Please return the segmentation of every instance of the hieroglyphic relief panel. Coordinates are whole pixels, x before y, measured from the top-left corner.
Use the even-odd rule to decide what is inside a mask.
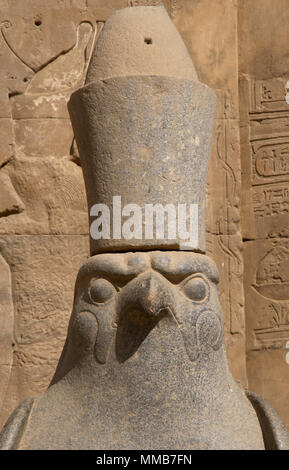
[[[248,331],[247,342],[249,350],[254,350],[283,347],[285,342],[289,340],[289,273],[288,269],[289,263],[289,242],[287,238],[282,239],[276,238],[261,242],[255,241],[247,242],[245,250],[246,274],[245,284],[246,288],[247,327]]]
[[[283,77],[262,80],[243,75],[240,82],[241,98],[241,129],[243,180],[243,200],[242,223],[244,228],[243,235],[246,239],[244,254],[245,271],[244,275],[246,322],[246,333],[249,387],[269,400],[279,412],[288,426],[289,418],[287,411],[289,403],[288,391],[288,382],[284,374],[286,367],[284,349],[289,340],[289,166],[289,106],[285,100],[287,79]],[[280,372],[276,381],[276,371]],[[265,367],[270,361],[271,367]]]
[[[286,349],[289,345],[289,276],[288,272],[289,260],[289,243],[288,238],[271,238],[273,239],[249,241],[245,243],[244,257],[245,267],[244,277],[245,283],[246,315],[247,361],[247,369],[249,388],[265,397],[271,403],[281,416],[285,424],[289,427],[289,396],[288,392],[289,380],[288,368],[289,363]]]
[[[209,175],[207,187],[207,252],[216,262],[220,273],[221,285],[220,297],[225,323],[225,329],[226,343],[231,369],[235,377],[242,385],[246,385],[245,348],[244,296],[243,291],[243,256],[242,237],[240,229],[240,163],[237,158],[239,150],[239,143],[238,120],[224,119],[216,119],[215,132],[212,149]]]
[[[243,268],[242,263],[242,243],[240,231],[240,214],[239,205],[240,183],[240,167],[235,157],[239,149],[239,143],[238,124],[237,120],[223,119],[216,119],[215,136],[213,143],[207,191],[207,211],[208,247],[211,252],[211,256],[221,263],[228,265],[224,282],[227,290],[226,297],[226,304],[223,308],[227,315],[226,325],[228,332],[233,334],[241,332],[244,326],[243,315],[243,305],[242,286],[235,294],[236,283],[242,285]],[[210,249],[210,234],[218,239],[218,249]]]
[[[288,136],[275,138],[275,135],[268,135],[264,140],[254,139],[254,141],[252,136],[252,145],[253,185],[263,184],[266,178],[267,183],[271,183],[281,181],[285,181],[288,179],[289,167],[289,140]]]
[[[253,212],[256,223],[258,229],[258,233],[265,233],[270,237],[272,236],[289,237],[289,187],[287,182],[275,185],[264,185],[252,188],[252,202]],[[270,221],[270,230],[268,230],[268,218]]]
[[[246,89],[248,94],[247,107],[247,116],[248,140],[246,150],[250,153],[245,156],[250,163],[249,171],[243,173],[244,183],[249,190],[246,195],[247,201],[244,211],[243,218],[252,229],[247,230],[246,237],[256,239],[254,243],[256,253],[255,257],[260,255],[256,262],[255,271],[246,290],[246,308],[248,323],[252,328],[248,337],[249,349],[258,347],[262,348],[264,338],[268,338],[268,343],[264,343],[264,347],[281,346],[282,340],[271,341],[271,332],[263,332],[264,326],[260,326],[260,331],[256,332],[257,326],[252,323],[253,319],[258,323],[267,315],[277,320],[273,330],[273,338],[276,325],[280,323],[279,319],[283,316],[287,308],[284,301],[289,300],[288,287],[286,279],[288,267],[289,202],[289,106],[285,100],[286,88],[286,78],[279,78],[267,80],[251,80],[247,77],[243,77],[243,90]],[[246,262],[251,264],[247,269],[252,269],[253,259],[249,255]],[[289,332],[283,329],[283,341],[289,338]],[[257,295],[255,300],[251,301],[252,291]],[[253,332],[256,337],[254,341],[250,341]],[[264,311],[264,301],[266,305],[266,315]],[[268,299],[272,302],[268,306]],[[279,306],[278,301],[283,301]],[[243,110],[243,120],[245,115]],[[268,251],[267,246],[271,247]]]
[[[259,238],[264,239],[274,236],[286,236],[289,228],[289,196],[288,192],[289,168],[289,106],[285,100],[286,90],[286,78],[280,78],[265,80],[251,80],[244,75],[241,79],[242,96],[247,95],[247,102],[243,99],[242,122],[244,136],[243,149],[243,187],[249,190],[244,195],[243,214],[245,237],[249,239]]]
[[[13,345],[10,341],[13,352],[13,359],[9,381],[6,385],[0,419],[0,427],[13,409],[26,397],[43,392],[47,387],[54,373],[65,339],[68,320],[71,312],[75,279],[79,267],[88,254],[88,237],[83,235],[5,235],[0,237],[0,248],[6,261],[10,266],[13,283],[14,313]]]
[[[49,23],[51,15],[42,14],[41,19],[31,21],[35,28],[28,28],[29,33],[35,29],[43,28],[43,34],[39,33],[37,41],[31,34],[31,60],[26,56],[27,52],[17,35],[17,27],[23,30],[23,24],[14,16],[1,23],[1,38],[6,52],[22,65],[28,73],[21,81],[21,87],[14,83],[11,91],[7,90],[13,135],[13,159],[3,170],[0,177],[10,179],[10,200],[14,189],[14,198],[19,197],[23,205],[14,203],[13,214],[23,212],[18,216],[14,216],[0,220],[0,233],[13,232],[17,229],[20,233],[31,232],[49,233],[56,231],[50,217],[54,210],[65,214],[65,205],[70,214],[71,223],[67,218],[66,232],[75,233],[76,224],[73,225],[73,216],[78,215],[82,217],[81,225],[78,221],[78,231],[86,232],[86,208],[81,169],[72,165],[70,157],[73,139],[73,135],[66,105],[71,92],[83,83],[87,66],[99,24],[91,21],[81,21],[77,17],[73,18],[75,22],[67,21],[60,17],[55,33],[57,33],[60,25],[70,38],[63,35],[65,44],[61,44],[61,40],[55,42],[55,49],[50,52],[51,44],[47,31],[53,33],[52,25]],[[59,196],[59,191],[54,192],[54,196],[49,198],[49,188],[56,181],[66,194],[70,204],[66,205],[65,200]],[[49,44],[50,58],[48,58],[45,43]],[[38,48],[40,36],[42,48]],[[42,203],[40,209],[35,202]],[[38,160],[32,164],[32,157]],[[22,207],[17,212],[15,207]],[[81,190],[74,190],[80,186]]]

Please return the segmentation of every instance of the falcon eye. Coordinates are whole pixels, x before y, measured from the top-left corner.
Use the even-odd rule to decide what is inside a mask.
[[[183,290],[186,296],[190,299],[194,301],[200,301],[204,300],[207,296],[208,292],[208,288],[206,283],[203,279],[202,277],[193,277],[188,280],[183,287]]]
[[[112,298],[116,291],[112,284],[108,281],[106,279],[100,278],[98,279],[92,279],[90,283],[89,290],[89,295],[92,302],[97,303],[104,303],[110,299]]]

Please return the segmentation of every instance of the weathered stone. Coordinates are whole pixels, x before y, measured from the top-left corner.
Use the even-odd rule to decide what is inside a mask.
[[[42,157],[40,160],[36,159],[18,158],[5,167],[5,171],[0,176],[3,181],[0,191],[4,191],[1,204],[3,200],[3,216],[7,212],[11,214],[23,210],[19,215],[10,215],[9,218],[4,217],[0,218],[0,233],[32,233],[84,234],[88,233],[87,222],[86,205],[83,182],[80,178],[81,169],[66,158],[60,159]]]
[[[0,147],[0,194],[1,217],[0,222],[0,233],[8,235],[5,242],[6,250],[8,238],[11,251],[6,260],[13,263],[12,252],[23,234],[31,234],[31,246],[40,246],[43,241],[42,234],[63,234],[72,235],[71,243],[62,244],[64,258],[69,265],[68,253],[79,267],[78,258],[84,261],[85,251],[81,241],[73,243],[75,234],[87,233],[87,210],[81,169],[70,161],[70,150],[73,137],[66,107],[66,102],[71,92],[71,86],[78,87],[83,83],[98,23],[101,19],[105,19],[104,11],[98,17],[97,8],[93,11],[86,8],[85,2],[70,0],[65,1],[49,0],[45,2],[27,0],[27,2],[1,2],[0,65],[1,88],[0,93],[1,138]],[[1,345],[0,361],[3,366],[0,371],[1,394],[5,389],[9,379],[9,390],[6,394],[0,416],[1,425],[19,401],[46,388],[53,373],[66,328],[65,316],[72,298],[64,295],[61,313],[43,324],[44,320],[36,315],[33,321],[25,303],[31,293],[41,312],[42,303],[53,306],[53,294],[46,295],[37,282],[37,272],[46,286],[48,281],[37,270],[37,264],[32,263],[34,249],[28,249],[24,242],[22,250],[27,250],[27,257],[21,262],[21,266],[34,266],[29,272],[30,282],[24,286],[26,273],[18,280],[20,287],[22,282],[26,292],[17,302],[17,320],[26,333],[25,325],[29,323],[29,341],[23,346],[15,345],[14,366],[8,365],[4,352],[5,344]],[[37,128],[36,120],[39,116],[42,120]],[[35,130],[25,135],[28,127]],[[53,340],[53,331],[57,336],[58,340]],[[65,288],[71,292],[71,284]],[[13,296],[17,289],[13,284]],[[4,280],[7,273],[3,270]],[[25,314],[21,317],[22,307]],[[38,70],[37,74],[30,66]]]
[[[86,84],[116,76],[161,75],[169,77],[177,77],[192,80],[197,80],[197,76],[190,57],[182,40],[172,22],[168,21],[168,16],[163,6],[147,8],[144,16],[140,14],[141,7],[115,11],[109,18],[99,36],[96,47],[91,60],[86,79]],[[169,57],[163,53],[165,49],[170,50]]]
[[[270,402],[274,408],[282,417],[284,424],[288,427],[289,423],[288,402],[288,390],[289,386],[288,373],[289,364],[288,363],[288,347],[283,343],[282,348],[278,349],[265,349],[257,351],[250,351],[248,354],[247,369],[250,388]]]
[[[263,438],[257,417],[245,395],[236,385],[229,371],[223,344],[223,323],[218,297],[218,272],[213,262],[205,256],[192,253],[154,251],[150,253],[102,254],[89,259],[81,268],[77,278],[74,307],[68,331],[68,338],[52,385],[42,397],[36,398],[29,421],[18,447],[22,449],[144,449],[238,449],[263,448]]]
[[[241,83],[242,97],[244,97],[242,111],[242,158],[247,170],[243,172],[243,185],[246,189],[243,196],[244,232],[247,239],[288,236],[289,195],[287,185],[289,171],[288,156],[288,128],[287,123],[289,115],[289,107],[285,100],[285,87],[287,79],[283,78],[278,78],[270,80],[251,80],[243,76]]]
[[[82,163],[87,192],[89,213],[94,204],[106,204],[113,213],[113,196],[120,196],[122,205],[137,204],[143,209],[142,239],[125,239],[121,234],[119,238],[104,239],[96,240],[91,237],[91,254],[106,251],[126,250],[132,248],[147,249],[152,247],[177,249],[182,241],[178,238],[162,236],[160,239],[145,237],[145,204],[173,204],[175,208],[180,204],[198,204],[198,226],[199,240],[194,249],[205,252],[204,226],[205,222],[205,188],[202,182],[206,177],[210,139],[209,135],[212,125],[215,98],[208,88],[197,82],[168,77],[142,76],[113,78],[93,83],[79,90],[72,96],[69,107]],[[90,213],[91,224],[95,219],[94,214]]]
[[[16,93],[23,92],[26,88],[28,79],[33,76],[33,71],[18,58],[13,52],[9,46],[4,39],[2,35],[0,35],[0,67],[1,87],[5,88],[8,92],[12,93]],[[1,22],[1,31],[7,27],[11,24],[8,19],[6,22]]]
[[[289,176],[289,137],[288,128],[289,108],[286,96],[286,86],[288,79],[288,50],[286,30],[288,22],[287,1],[281,0],[274,2],[256,0],[252,9],[252,2],[245,0],[239,5],[240,83],[240,124],[242,171],[242,228],[245,245],[244,257],[245,265],[244,283],[246,303],[246,333],[248,372],[248,384],[251,389],[269,399],[288,427],[288,365],[286,361],[286,350],[289,339],[289,309],[288,278],[289,196],[288,186]]]
[[[212,88],[217,96],[217,104],[215,130],[213,135],[207,187],[206,210],[206,224],[207,234],[206,241],[207,251],[212,246],[209,252],[217,264],[220,272],[221,300],[225,324],[225,337],[231,369],[235,378],[245,386],[247,385],[246,366],[244,317],[245,313],[243,298],[243,276],[242,233],[240,221],[241,203],[240,196],[247,191],[241,191],[241,168],[239,134],[238,44],[238,6],[236,1],[218,0],[203,0],[199,3],[185,0],[170,1],[170,14],[187,47],[196,67],[199,79]],[[232,238],[226,236],[232,234]],[[215,233],[216,237],[210,236]]]
[[[37,93],[14,95],[10,100],[13,118],[16,120],[23,119],[29,119],[45,118],[50,119],[52,118],[65,119],[69,118],[67,107],[67,102],[70,95],[70,90],[58,93],[42,94]],[[62,124],[58,121],[53,121],[59,126]]]
[[[46,12],[44,21],[41,14],[33,16],[10,15],[10,17],[2,31],[3,36],[6,42],[25,65],[35,72],[39,70],[53,58],[68,51],[73,45],[73,40],[74,26],[72,21],[69,21],[61,15],[56,22],[53,11]]]
[[[82,84],[87,63],[87,59],[90,55],[90,50],[93,43],[94,33],[93,26],[88,22],[81,22],[77,28],[76,41],[74,46],[65,54],[61,54],[38,71],[29,82],[24,94],[12,96],[11,101],[12,115],[15,120],[34,118],[68,118],[67,108],[66,104],[71,93],[71,89],[76,88]]]
[[[12,158],[14,151],[14,139],[11,119],[4,118],[0,118],[0,138],[1,142],[0,155],[0,168]]]
[[[14,354],[12,370],[7,391],[1,388],[5,394],[2,403],[1,425],[5,421],[13,408],[24,399],[45,390],[51,380],[65,337],[69,311],[67,307],[72,304],[73,296],[73,283],[77,270],[89,252],[87,236],[51,236],[40,235],[20,236],[0,236],[0,249],[10,267],[13,285],[15,317],[14,322]],[[5,384],[5,376],[1,377],[1,383]],[[6,313],[8,323],[8,307]]]
[[[288,236],[288,220],[287,173],[267,174],[270,166],[263,171],[259,164],[263,151],[267,156],[267,162],[272,163],[272,153],[278,154],[277,170],[280,166],[282,155],[286,164],[288,105],[285,101],[288,57],[286,27],[288,16],[287,0],[255,0],[253,8],[251,1],[203,0],[199,2],[188,0],[169,0],[164,3],[194,60],[201,81],[212,87],[217,97],[217,119],[210,163],[207,196],[207,248],[220,270],[221,303],[225,322],[225,337],[231,370],[236,380],[247,386],[243,293],[243,259],[241,239],[259,240],[254,246],[257,252],[266,254],[267,240],[285,241]],[[20,149],[27,160],[26,164],[15,149],[13,127],[17,120],[39,118],[48,120],[55,118],[54,126],[61,129],[63,118],[68,119],[66,104],[70,91],[66,86],[74,68],[80,81],[75,86],[83,84],[94,36],[93,32],[85,50],[85,65],[83,69],[82,55],[78,63],[74,60],[77,50],[77,30],[83,21],[100,29],[107,16],[115,9],[133,5],[157,5],[155,0],[36,0],[14,1],[0,0],[1,20],[0,49],[0,115],[3,119],[0,128],[0,171],[12,178],[2,187],[1,204],[13,195],[20,195],[24,211],[15,213],[4,211],[0,221],[0,232],[8,234],[33,234],[35,242],[39,235],[51,233],[68,234],[87,233],[86,205],[82,195],[83,187],[81,170],[68,159],[80,164],[74,145],[69,150],[69,138],[63,147],[45,139],[51,150],[42,146],[36,131],[26,142],[33,150],[32,162],[27,145]],[[284,376],[286,364],[270,361],[259,381],[259,362],[251,357],[263,354],[263,350],[248,350],[249,387],[268,398],[288,424],[287,385]],[[41,347],[52,360],[44,362],[30,373],[28,365],[24,374],[17,365],[10,380],[9,396],[14,396],[13,403],[9,398],[5,413],[6,417],[21,399],[44,390],[54,369],[55,354],[42,340],[33,349],[33,357]],[[264,348],[264,355],[278,352],[281,362],[289,337],[282,339],[278,350]],[[61,161],[60,180],[53,153],[55,147],[66,152]],[[241,120],[242,189],[240,184],[239,123],[239,109]],[[0,383],[6,383],[9,366],[0,376]],[[10,163],[4,168],[12,156],[21,160],[16,166]],[[255,261],[249,255],[245,260],[255,268]],[[242,196],[242,228],[240,224],[240,196]],[[61,131],[54,130],[54,137],[61,140]],[[247,308],[250,317],[255,308],[249,304]],[[66,246],[64,250],[78,251],[77,243],[74,248]],[[232,182],[236,182],[234,198],[232,198]],[[25,348],[25,358],[31,346],[27,344]],[[256,309],[261,316],[261,306],[257,303]],[[67,68],[63,81],[63,62]],[[55,74],[58,78],[54,82],[49,78]],[[39,158],[46,161],[37,167]],[[20,362],[24,356],[21,351],[18,356]],[[274,395],[274,383],[279,391]],[[37,335],[38,329],[34,327],[33,334]],[[36,74],[30,65],[39,70]],[[22,146],[23,134],[19,131]],[[28,257],[25,261],[29,267],[30,261]],[[275,381],[269,381],[272,373]],[[69,300],[65,310],[70,309]],[[19,126],[23,130],[25,122]]]
[[[245,321],[243,283],[243,248],[240,233],[233,235],[214,235],[207,233],[206,243],[207,249],[207,253],[217,264],[220,275],[220,303],[221,303],[225,327],[225,342],[231,371],[238,383],[244,387],[247,387],[246,361],[245,342]]]
[[[2,408],[9,381],[12,364],[13,342],[14,310],[12,296],[12,292],[11,275],[9,266],[1,254],[0,256],[0,270],[1,274],[0,281],[0,375],[1,379],[0,398],[0,408]]]
[[[69,103],[69,108],[81,158],[86,184],[90,222],[94,220],[91,210],[95,204],[105,204],[113,211],[113,197],[120,196],[122,205],[137,204],[143,209],[142,234],[139,241],[135,236],[132,241],[127,237],[111,235],[97,239],[91,236],[91,254],[106,251],[126,250],[131,248],[148,249],[153,247],[174,249],[179,247],[181,240],[176,236],[148,237],[146,230],[148,223],[145,217],[145,204],[172,204],[176,207],[189,202],[198,205],[198,241],[193,249],[205,252],[204,226],[205,222],[205,198],[203,181],[207,178],[207,164],[215,104],[215,97],[207,87],[198,82],[194,67],[182,41],[163,7],[139,7],[117,11],[112,14],[101,32],[89,66],[86,81],[87,85],[74,93]],[[176,55],[176,60],[168,60],[163,50],[170,45]]]
[[[243,0],[239,7],[239,20],[242,25],[240,32],[240,72],[249,74],[250,76],[265,80],[275,77],[288,76],[288,71],[289,63],[287,37],[286,30],[289,17],[288,5],[286,0],[278,0],[274,2],[270,0],[257,0],[253,3],[249,0]]]
[[[29,156],[54,156],[61,157],[69,154],[73,136],[69,120],[65,119],[60,121],[52,119],[24,119],[15,122],[15,129],[16,147],[18,154]],[[38,140],[34,139],[37,134]]]
[[[2,172],[0,175],[0,217],[21,212],[25,209],[20,198],[14,188],[9,177],[6,173]]]
[[[272,239],[262,243],[258,241],[246,242],[245,247],[245,277],[247,344],[248,352],[248,379],[250,386],[255,392],[260,394],[270,401],[277,411],[281,413],[286,424],[288,425],[288,382],[287,378],[288,372],[287,348],[289,331],[289,295],[288,290],[289,280],[288,273],[289,251],[288,239]]]
[[[238,90],[238,47],[237,26],[238,16],[237,1],[217,0],[219,1],[211,0],[193,1],[187,0],[177,0],[171,8],[172,16],[173,20],[185,43],[192,58],[198,74],[199,80],[209,86],[217,93],[225,97],[219,101],[219,111],[223,119],[225,112],[228,118],[238,119],[239,115]],[[220,104],[224,104],[223,109]]]
[[[236,162],[236,153],[240,150],[239,139],[239,129],[237,120],[225,119],[216,119],[215,124],[215,128],[214,139],[212,147],[207,186],[207,208],[206,227],[208,232],[217,235],[234,235],[241,231],[240,220],[240,202],[241,180],[241,170],[239,162]],[[215,183],[216,179],[218,182],[217,186]],[[225,206],[223,201],[226,201]]]
[[[21,194],[21,199],[25,201],[25,211],[19,214],[14,214],[1,218],[0,229],[1,233],[22,233],[38,235],[44,233],[87,233],[86,214],[82,211],[71,209],[69,201],[74,205],[71,189],[59,192],[62,181],[57,189],[53,182],[57,176],[53,168],[50,170],[48,157],[42,165],[38,167],[35,158],[41,156],[40,152],[33,157],[32,164],[20,162],[11,173],[13,184]],[[237,83],[237,66],[234,58],[231,65],[227,61],[228,71],[226,75],[230,82],[218,79],[223,73],[221,62],[212,70],[207,68],[209,53],[215,49],[217,41],[220,49],[224,38],[224,49],[236,50],[236,42],[233,36],[235,24],[236,7],[231,3],[226,2],[217,8],[215,0],[203,5],[205,11],[214,11],[213,15],[202,15],[202,8],[194,9],[193,15],[188,2],[179,1],[165,2],[166,9],[172,16],[177,27],[185,39],[190,54],[198,58],[198,71],[206,83],[211,84],[218,97],[218,112],[221,119],[230,112],[230,116],[234,117],[229,98],[235,93],[236,87],[231,89],[226,83]],[[26,0],[25,2],[5,3],[1,7],[2,16],[8,20],[6,24],[10,37],[18,33],[17,41],[21,36],[16,30],[16,23],[23,27],[22,17],[26,18],[22,36],[26,34],[31,35],[30,29],[46,39],[42,41],[42,47],[46,49],[46,41],[50,49],[49,67],[53,66],[53,73],[58,73],[60,55],[57,60],[58,51],[70,47],[75,48],[78,24],[85,21],[101,26],[107,15],[117,8],[128,6],[126,0],[87,2],[89,8],[85,8],[84,2],[47,0],[44,5],[42,0]],[[63,89],[53,92],[43,87],[43,92],[33,93],[33,83],[39,83],[38,75],[41,70],[36,74],[17,57],[2,35],[0,45],[0,55],[1,83],[8,87],[1,99],[1,113],[5,112],[2,117],[11,118],[11,110],[14,120],[34,118],[67,118],[68,114],[65,105],[68,93]],[[212,223],[215,227],[218,212],[211,209],[216,202],[219,208],[222,204],[226,212],[224,200],[219,203],[216,196],[223,198],[223,192],[219,191],[216,180],[212,182],[208,206],[208,215],[212,214]],[[69,179],[73,172],[72,182],[76,190],[75,197],[79,197],[83,187],[81,171],[77,171],[69,164],[63,164],[63,170]],[[59,27],[51,23],[63,18],[72,26],[64,29],[70,37],[64,38],[58,34]],[[199,39],[200,24],[204,24],[207,31],[214,27],[214,34],[207,36],[201,47]],[[223,288],[222,305],[229,303],[233,295]],[[220,21],[219,11],[223,11],[225,7],[227,12],[222,18],[223,28],[216,27]],[[21,378],[17,379],[18,368],[14,380],[15,387],[23,383]],[[234,368],[234,372],[240,377],[244,377],[245,371]],[[42,25],[35,27],[34,22],[37,18],[42,20]],[[72,157],[79,165],[79,160],[72,148]],[[236,166],[240,158],[236,154],[232,160]],[[238,363],[242,363],[239,348],[237,348]],[[51,41],[48,33],[49,29],[56,40]],[[33,384],[34,376],[28,375],[28,380]],[[237,334],[231,335],[226,327],[228,333],[235,342]],[[54,123],[61,128],[62,119]],[[35,133],[34,138],[37,146],[39,137]],[[16,94],[8,99],[8,91]],[[154,4],[153,0],[139,3]],[[28,149],[23,149],[25,155],[29,155]],[[195,39],[190,40],[196,29]],[[226,274],[223,282],[228,283]],[[74,64],[78,71],[80,64]],[[20,20],[13,21],[18,15]],[[221,257],[217,265],[222,264]],[[33,389],[37,394],[37,385]],[[231,263],[224,263],[228,268]],[[46,156],[49,150],[44,149]],[[56,162],[52,158],[51,165]],[[52,42],[56,48],[51,48]],[[46,68],[44,65],[42,76]],[[236,57],[230,53],[231,58]],[[52,197],[54,193],[59,196]],[[30,188],[35,189],[35,194]]]
[[[237,385],[229,370],[224,344],[224,327],[219,300],[219,277],[215,264],[204,255],[178,251],[149,251],[129,253],[104,253],[91,257],[81,268],[77,277],[73,309],[65,345],[51,385],[43,395],[21,405],[7,423],[0,437],[2,449],[185,449],[276,449],[289,448],[289,436],[278,416],[265,401],[251,393],[245,394]],[[111,207],[117,188],[125,203],[171,204],[193,202],[199,205],[198,244],[192,248],[196,251],[205,251],[204,209],[209,139],[212,128],[214,101],[212,93],[198,82],[193,67],[189,68],[193,73],[189,80],[180,76],[151,76],[150,64],[144,71],[136,65],[136,76],[126,78],[116,55],[112,62],[116,77],[98,77],[98,66],[101,70],[101,52],[114,51],[114,31],[118,31],[118,17],[122,26],[127,25],[130,41],[139,34],[138,21],[145,25],[165,10],[158,7],[139,7],[114,13],[104,27],[87,75],[87,85],[74,93],[69,106],[83,168],[89,207],[97,203]],[[229,253],[237,266],[238,282],[243,273],[238,257],[241,245],[239,227],[237,185],[230,170],[231,181],[226,180],[226,190],[232,198],[227,217],[211,234],[219,243],[224,252]],[[136,249],[173,249],[175,243],[151,240],[145,231],[145,238],[130,236],[131,243],[116,241],[103,244],[103,240],[91,241],[91,252]],[[229,315],[231,334],[242,333],[244,325],[232,310]],[[226,149],[224,159],[217,139],[217,156],[227,171],[230,155]],[[268,272],[263,259],[258,278],[261,282]],[[147,46],[154,45],[153,33],[143,38]],[[165,191],[158,181],[165,176],[170,185]],[[28,335],[21,335],[22,345],[31,342],[30,329]],[[146,101],[149,97],[152,111],[150,122]],[[26,358],[23,348],[18,357],[19,364]],[[184,171],[190,178],[190,186],[185,186]],[[37,300],[28,308],[39,310]],[[280,263],[279,276],[286,274]],[[160,158],[164,147],[168,158]],[[128,62],[128,75],[134,70]],[[237,308],[244,306],[241,296]],[[38,275],[42,286],[46,279]],[[237,242],[235,252],[231,241]],[[150,191],[145,191],[147,179]]]
[[[11,119],[11,113],[9,99],[8,95],[8,91],[6,88],[2,88],[0,84],[0,100],[2,105],[0,111],[0,118],[4,118]]]

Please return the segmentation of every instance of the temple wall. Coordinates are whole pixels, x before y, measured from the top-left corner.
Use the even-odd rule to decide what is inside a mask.
[[[289,75],[288,36],[289,13],[288,2],[284,0],[271,1],[267,0],[244,0],[239,3],[240,99],[240,122],[242,173],[242,222],[244,245],[244,279],[246,322],[247,371],[249,388],[266,398],[279,413],[285,424],[289,427],[289,354],[286,361],[289,345],[289,184],[289,107],[285,99],[286,92],[285,88]]]
[[[207,252],[217,263],[221,280],[221,301],[225,323],[225,330],[227,350],[233,375],[241,385],[246,386],[245,328],[244,313],[242,240],[240,221],[241,167],[240,156],[239,125],[238,70],[237,1],[213,0],[189,1],[184,0],[173,3],[171,15],[186,44],[194,63],[200,80],[214,90],[218,99],[217,112],[212,147],[207,188]]]
[[[66,106],[70,93],[83,84],[89,59],[99,32],[108,14],[115,9],[133,5],[156,5],[156,0],[0,0],[0,232],[0,410],[0,426],[20,401],[45,390],[54,372],[64,341],[72,305],[75,276],[82,262],[89,256],[88,221],[83,176]],[[287,34],[289,10],[285,0],[265,0],[166,0],[164,4],[190,52],[200,80],[214,90],[218,98],[218,104],[207,188],[207,250],[217,263],[221,278],[221,300],[225,322],[226,344],[232,372],[241,386],[248,386],[268,399],[288,424],[286,343],[289,339],[289,298],[280,288],[289,276],[282,264],[288,255],[289,222],[286,201],[288,207],[288,171],[286,167],[286,149],[288,145],[288,109],[284,88],[288,67]],[[284,275],[282,279],[274,277],[277,264]],[[273,158],[275,154],[278,168],[275,172]],[[276,31],[276,24],[284,34],[279,36]],[[267,275],[269,286],[263,285]]]

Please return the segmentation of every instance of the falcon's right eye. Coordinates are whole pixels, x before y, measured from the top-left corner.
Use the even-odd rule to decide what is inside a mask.
[[[208,294],[208,288],[207,284],[202,277],[197,275],[192,277],[184,283],[183,287],[183,291],[186,296],[190,299],[196,302],[200,302],[205,300],[207,298]]]
[[[116,293],[116,289],[114,287],[110,282],[103,278],[99,278],[97,279],[93,279],[90,281],[89,290],[89,294],[90,300],[94,303],[104,303],[111,299],[114,295]]]

